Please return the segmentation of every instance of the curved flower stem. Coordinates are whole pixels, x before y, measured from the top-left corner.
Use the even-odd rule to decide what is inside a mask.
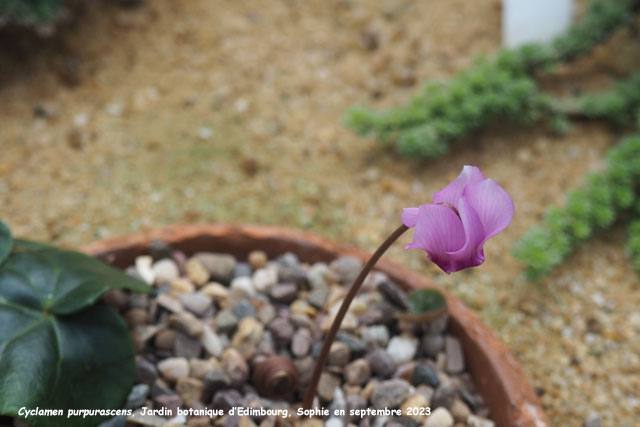
[[[303,409],[310,410],[316,392],[320,377],[326,363],[331,345],[334,341],[338,331],[350,305],[369,272],[371,271],[378,260],[386,251],[408,228],[404,224],[399,227],[382,243],[363,267],[347,293],[337,314],[326,336],[304,396]]]

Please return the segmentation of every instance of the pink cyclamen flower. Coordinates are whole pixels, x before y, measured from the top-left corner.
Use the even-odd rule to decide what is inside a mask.
[[[434,204],[426,204],[418,207],[403,209],[402,222],[409,228],[415,227],[413,242],[404,248],[425,250],[432,261],[448,274],[463,269],[480,265],[484,262],[483,244],[490,238],[496,235],[508,226],[514,214],[514,205],[508,193],[491,179],[486,179],[478,167],[464,166],[460,175],[443,189],[434,194]]]

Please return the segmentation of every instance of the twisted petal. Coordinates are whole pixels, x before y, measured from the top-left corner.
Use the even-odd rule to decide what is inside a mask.
[[[459,200],[458,208],[464,231],[464,245],[456,251],[448,251],[447,255],[450,259],[450,263],[451,267],[450,271],[444,270],[448,273],[479,265],[484,262],[484,255],[482,245],[485,239],[485,234],[482,223],[478,215],[464,197]]]
[[[514,204],[507,192],[491,179],[468,185],[465,189],[462,197],[477,214],[484,230],[484,237],[480,245],[506,228],[512,220],[514,213]]]
[[[418,214],[419,208],[404,208],[402,214],[401,219],[404,225],[410,228],[415,227],[416,225]]]
[[[458,177],[439,192],[434,193],[434,203],[447,203],[458,208],[459,201],[466,186],[484,181],[485,177],[478,167],[465,165],[462,171]]]
[[[428,204],[419,206],[416,217],[415,230],[413,243],[405,246],[405,249],[420,249],[425,250],[428,254],[429,258],[447,273],[457,270],[451,262],[452,258],[447,253],[454,252],[462,248],[465,243],[465,232],[462,221],[451,208],[443,205]]]

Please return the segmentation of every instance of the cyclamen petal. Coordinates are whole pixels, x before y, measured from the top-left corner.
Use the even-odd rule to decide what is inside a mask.
[[[490,238],[496,235],[507,227],[513,218],[514,212],[514,205],[512,200],[509,196],[506,191],[491,179],[485,181],[467,186],[464,191],[463,197],[476,212],[483,226],[485,236],[481,244]]]
[[[434,204],[422,205],[418,208],[408,208],[403,211],[402,220],[407,227],[415,227],[413,244],[406,245],[405,249],[421,249],[426,251],[430,259],[448,274],[452,272],[482,264],[484,260],[483,243],[506,228],[513,218],[514,206],[510,196],[494,181],[485,177],[477,167],[465,166],[460,175],[442,190],[434,194]]]
[[[440,191],[435,193],[433,198],[435,203],[447,203],[458,208],[458,203],[466,186],[472,184],[481,182],[486,179],[480,169],[474,166],[465,165],[462,171],[457,178]]]
[[[452,209],[443,205],[428,204],[430,205],[421,205],[418,210],[418,219],[415,228],[414,239],[413,243],[405,246],[405,249],[421,249],[426,251],[430,259],[446,272],[454,271],[454,267],[451,263],[451,258],[447,253],[462,248],[465,242],[465,231],[461,220]]]

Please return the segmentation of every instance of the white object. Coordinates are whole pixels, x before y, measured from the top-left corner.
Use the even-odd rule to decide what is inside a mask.
[[[549,42],[567,30],[571,22],[573,13],[573,0],[502,0],[503,9],[502,20],[502,27],[503,45],[508,48],[517,47],[524,44],[535,42]]]

